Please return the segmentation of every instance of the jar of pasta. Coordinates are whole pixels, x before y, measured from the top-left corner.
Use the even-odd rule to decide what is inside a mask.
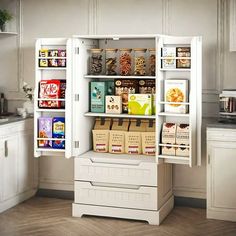
[[[131,67],[132,60],[131,59],[131,53],[132,49],[124,48],[125,49],[120,49],[119,65],[119,69],[120,75],[122,75],[126,76],[131,75],[132,68]]]
[[[112,48],[110,49],[105,49],[106,53],[106,75],[117,75],[117,49],[112,49]]]
[[[142,76],[146,75],[146,49],[142,48],[137,48],[135,49],[134,50],[134,75]]]
[[[156,64],[156,52],[155,48],[150,48],[149,51],[148,67],[148,75],[153,76],[155,76]]]
[[[102,55],[103,49],[90,49],[90,74],[93,75],[98,75],[102,74],[103,70],[103,53]]]

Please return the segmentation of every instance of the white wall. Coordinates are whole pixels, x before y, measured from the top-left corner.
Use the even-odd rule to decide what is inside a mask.
[[[234,79],[235,71],[236,53],[228,52],[227,0],[123,0],[69,0],[65,1],[61,0],[22,0],[22,36],[21,40],[22,56],[22,73],[24,80],[33,85],[34,81],[34,47],[35,39],[41,37],[67,37],[73,34],[126,34],[161,33],[177,35],[203,35],[203,111],[204,117],[215,116],[218,109],[217,99],[217,95],[221,88],[227,88],[236,87],[236,83]],[[203,135],[203,163],[202,167],[191,168],[176,165],[174,168],[174,182],[175,194],[181,196],[197,197],[204,198],[206,191],[205,143],[205,135]],[[40,186],[44,187],[60,189],[73,189],[72,185],[73,173],[73,160],[68,160],[48,157],[40,159]],[[204,118],[204,125],[207,121]]]

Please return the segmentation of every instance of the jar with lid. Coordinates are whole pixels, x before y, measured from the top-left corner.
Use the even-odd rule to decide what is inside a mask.
[[[117,75],[117,49],[109,48],[111,49],[105,49],[106,53],[106,75]]]
[[[132,49],[124,48],[122,49],[120,49],[119,65],[119,69],[120,75],[128,76],[131,75],[132,67],[131,68],[132,63],[131,54]]]
[[[93,75],[101,75],[103,72],[103,49],[90,49],[90,74]]]
[[[134,75],[142,76],[146,75],[146,49],[142,48],[137,48],[135,49],[134,50]]]
[[[148,67],[148,74],[151,76],[155,76],[156,72],[155,74],[156,66],[156,49],[154,48],[150,48],[149,51]]]

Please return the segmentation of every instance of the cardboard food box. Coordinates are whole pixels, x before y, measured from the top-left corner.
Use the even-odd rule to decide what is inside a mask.
[[[191,60],[190,59],[186,59],[182,58],[183,59],[177,59],[176,62],[176,68],[186,68],[187,69],[191,67]]]
[[[107,95],[114,95],[115,94],[114,91],[114,85],[115,87],[114,81],[106,81],[107,85]]]
[[[142,94],[155,94],[156,90],[155,79],[148,79],[142,80],[143,79],[139,80],[139,93]]]
[[[153,94],[152,97],[152,114],[155,115],[156,113],[156,94]]]
[[[165,144],[175,144],[176,140],[176,124],[172,123],[163,123],[162,132],[162,143]]]
[[[178,126],[177,124],[176,135],[176,144],[181,145],[188,145],[190,144],[189,139],[189,124],[179,124]]]
[[[152,95],[150,94],[129,94],[128,97],[128,114],[133,115],[152,115]]]
[[[175,147],[163,146],[161,148],[162,152],[162,156],[163,155],[175,156],[176,154],[176,148]]]
[[[124,113],[128,113],[128,94],[133,94],[138,93],[138,80],[132,79],[125,79],[119,80],[121,79],[116,79],[115,82],[115,95],[119,95],[122,96],[122,112]]]
[[[106,96],[106,113],[117,114],[121,114],[122,112],[122,101],[121,96],[112,96],[108,95],[110,96]]]
[[[54,117],[53,120],[53,129],[52,136],[53,138],[64,139],[65,137],[65,118],[63,117]],[[52,143],[52,147],[58,149],[65,149],[65,140],[53,140]]]
[[[176,149],[176,156],[189,157],[190,152],[189,154],[189,148],[183,147],[179,147],[177,148]]]
[[[52,118],[50,117],[39,117],[38,120],[38,137],[41,138],[52,138]],[[38,143],[38,147],[45,148],[51,148],[52,146],[52,140],[39,140]]]
[[[173,104],[165,104],[165,112],[176,113],[187,113],[188,111],[188,105],[174,104],[176,102],[188,102],[188,80],[183,79],[177,80],[170,79],[164,81],[165,93],[165,102],[173,102]]]
[[[112,130],[110,131],[109,140],[109,152],[112,153],[116,154],[120,154],[125,152],[125,134],[128,130],[129,126],[129,120],[127,119],[113,119]]]
[[[176,49],[177,57],[190,57],[191,55],[191,48],[189,47],[177,47]]]
[[[174,59],[169,58],[167,59],[162,59],[162,68],[165,69],[175,69],[176,67],[176,60]]]
[[[176,47],[163,47],[162,50],[162,57],[176,57]]]
[[[91,112],[100,113],[104,113],[105,111],[105,98],[107,91],[107,83],[105,82],[90,82],[90,104]]]
[[[155,155],[156,153],[156,141],[155,124],[155,120],[149,120],[148,122],[147,120],[146,128],[145,132],[142,132],[142,153],[145,155]]]
[[[93,150],[96,152],[108,152],[109,146],[109,132],[111,125],[111,119],[109,118],[96,118],[94,128],[92,131],[93,137]]]
[[[141,154],[142,142],[141,137],[141,133],[146,131],[146,121],[138,119],[131,119],[129,130],[129,131],[125,133],[125,153],[130,154]]]

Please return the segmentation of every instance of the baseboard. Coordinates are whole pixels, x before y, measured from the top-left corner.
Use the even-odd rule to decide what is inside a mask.
[[[206,199],[193,198],[187,197],[176,197],[175,195],[174,201],[174,205],[176,206],[180,206],[196,208],[201,208],[206,209]]]
[[[45,197],[56,198],[65,199],[74,200],[74,192],[72,191],[57,190],[51,189],[38,189],[37,194],[36,192],[36,196]]]

